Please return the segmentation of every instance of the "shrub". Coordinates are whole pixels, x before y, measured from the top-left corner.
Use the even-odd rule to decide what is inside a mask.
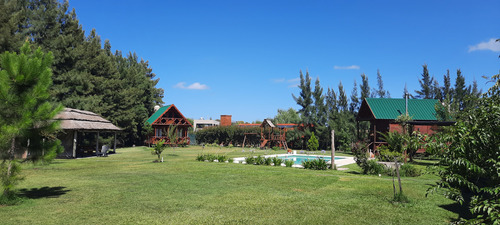
[[[292,167],[294,165],[294,161],[292,160],[285,160],[284,162],[286,167]]]
[[[265,158],[264,163],[266,165],[270,166],[272,164],[273,160],[271,157],[267,157],[269,158]]]
[[[307,146],[310,151],[314,151],[318,150],[319,144],[318,140],[315,136],[313,131],[312,134],[309,140],[308,141]]]
[[[279,158],[276,157],[272,158],[272,159],[274,166],[281,166],[281,165],[283,162],[283,160]]]
[[[404,163],[406,164],[401,165],[400,170],[400,176],[409,177],[416,177],[421,175],[421,170],[412,165],[408,163]]]
[[[233,162],[233,159],[232,159],[225,155],[221,155],[205,154],[201,154],[196,157],[197,162],[198,161],[206,161],[213,162],[216,160],[219,162],[224,162],[226,161]]]
[[[379,154],[376,158],[380,161],[389,162],[394,162],[394,159],[397,158],[401,158],[402,156],[403,155],[399,152],[395,152],[390,150],[387,146],[384,145],[378,148],[379,152]]]
[[[265,158],[259,155],[259,157],[258,155],[255,159],[255,165],[263,165],[265,162]]]
[[[255,158],[252,156],[248,157],[246,157],[245,160],[246,164],[251,165],[253,165],[255,162]]]
[[[218,162],[224,162],[228,160],[228,157],[224,155],[218,155],[217,158]]]
[[[386,170],[384,166],[380,164],[375,160],[368,160],[365,168],[363,168],[363,173],[366,174],[385,174]]]
[[[329,169],[328,168],[328,166],[325,160],[321,158],[317,158],[319,159],[310,160],[306,160],[302,162],[302,166],[305,168],[303,169],[323,170]]]
[[[357,143],[353,145],[352,151],[355,157],[354,156],[357,165],[361,168],[362,168],[363,173],[366,174],[369,169],[368,161],[367,150],[368,152],[368,147],[367,143],[363,142],[357,142]]]
[[[281,148],[278,148],[280,147],[274,146],[273,145],[272,150],[277,151]]]

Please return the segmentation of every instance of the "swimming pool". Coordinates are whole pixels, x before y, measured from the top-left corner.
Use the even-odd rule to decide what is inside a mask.
[[[303,161],[308,160],[312,160],[316,159],[321,158],[328,162],[331,161],[331,156],[309,155],[281,155],[283,156],[278,156],[276,157],[285,160],[293,160],[295,165],[301,165]],[[335,157],[335,161],[336,160],[346,159],[344,157]]]

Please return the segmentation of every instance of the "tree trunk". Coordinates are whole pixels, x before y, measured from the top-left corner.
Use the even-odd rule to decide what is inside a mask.
[[[7,164],[7,170],[5,175],[5,179],[3,183],[4,189],[3,195],[6,196],[8,196],[9,195],[11,190],[8,188],[10,181],[11,183],[12,171],[14,157],[15,147],[15,138],[12,138],[11,146],[8,152],[8,156],[9,158]]]

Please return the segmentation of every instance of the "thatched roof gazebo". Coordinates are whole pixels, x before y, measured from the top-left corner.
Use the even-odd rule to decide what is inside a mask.
[[[83,132],[85,133],[92,132],[96,133],[96,152],[99,152],[99,132],[114,132],[114,138],[113,151],[116,151],[116,133],[122,129],[114,125],[109,121],[92,112],[70,108],[66,108],[53,119],[61,121],[60,128],[64,131],[57,137],[60,139],[65,150],[59,157],[68,158],[77,158],[77,142],[78,132]]]

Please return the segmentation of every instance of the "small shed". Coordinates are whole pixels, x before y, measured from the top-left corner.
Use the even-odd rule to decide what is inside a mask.
[[[152,126],[154,133],[150,134],[150,135],[146,143],[151,144],[156,144],[159,140],[164,140],[166,144],[172,145],[181,144],[190,144],[190,139],[188,135],[188,128],[193,126],[183,115],[177,108],[174,104],[165,106],[161,107],[146,121],[146,125]],[[175,133],[176,138],[175,140],[171,140],[168,134],[173,132]]]
[[[435,108],[437,104],[440,104],[438,99],[422,99],[376,98],[367,98],[363,100],[356,121],[370,121],[370,148],[375,149],[379,146],[386,143],[378,133],[385,133],[395,131],[402,132],[402,129],[400,125],[396,123],[397,117],[408,112],[408,114],[412,119],[409,124],[413,125],[413,130],[418,131],[424,134],[433,134],[442,126],[447,126],[455,124],[451,121],[439,121],[437,118],[437,114]]]
[[[91,132],[96,134],[96,152],[99,151],[99,133],[110,132],[114,133],[113,151],[116,151],[116,133],[122,129],[114,125],[109,121],[105,119],[93,112],[69,108],[65,108],[62,112],[57,115],[54,119],[60,121],[60,127],[63,131],[57,136],[61,141],[65,151],[57,157],[66,158],[76,158],[80,153],[77,149],[78,144],[77,141],[78,133],[87,133]]]

